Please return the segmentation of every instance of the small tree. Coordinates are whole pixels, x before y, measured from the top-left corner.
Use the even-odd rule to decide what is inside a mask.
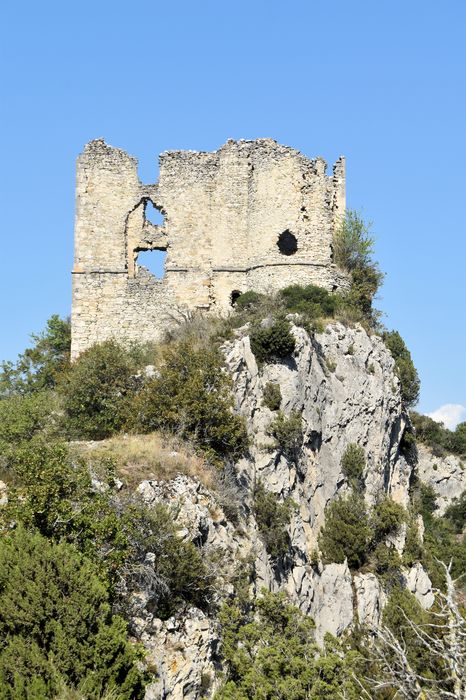
[[[289,552],[290,544],[290,540],[287,528],[289,524],[293,506],[291,500],[287,499],[281,503],[277,500],[277,495],[267,491],[260,482],[255,489],[253,506],[255,518],[267,552],[273,560],[281,559]]]
[[[372,309],[372,302],[383,280],[384,275],[379,269],[378,265],[373,261],[374,239],[370,234],[371,224],[366,224],[358,213],[353,210],[347,210],[339,228],[335,232],[333,242],[333,259],[336,264],[351,275],[351,287],[349,292],[343,299],[342,308],[347,307],[351,310],[355,310],[372,324],[376,323],[379,314]]]
[[[144,696],[143,676],[137,667],[137,653],[127,640],[125,623],[121,618],[112,616],[108,587],[97,567],[80,554],[74,547],[65,543],[55,544],[37,534],[30,534],[20,528],[0,538],[0,633],[2,640],[0,651],[0,677],[1,697],[10,700],[29,697],[42,700],[55,697],[63,684],[79,689],[88,699],[97,700],[107,691],[116,691],[120,700],[134,700]]]
[[[259,326],[254,327],[251,331],[250,338],[251,348],[259,365],[268,362],[278,361],[291,355],[295,348],[295,339],[290,330],[290,323],[281,317],[273,322],[270,326],[265,327]]]
[[[395,368],[401,384],[401,393],[402,399],[406,407],[412,407],[418,402],[420,390],[420,382],[418,374],[413,362],[411,355],[399,333],[395,331],[384,333],[383,340],[390,351],[395,361]]]
[[[24,353],[20,354],[16,363],[6,362],[1,363],[0,380],[0,396],[7,396],[13,394],[27,394],[37,391],[55,388],[59,377],[69,366],[71,339],[71,327],[69,319],[62,319],[57,315],[53,315],[47,322],[45,330],[38,334],[32,334],[31,338],[34,342],[31,348],[27,348]]]
[[[357,491],[362,490],[363,484],[363,478],[366,460],[365,459],[365,453],[362,447],[354,443],[350,443],[347,447],[342,457],[341,462],[342,471],[351,486]]]
[[[319,547],[322,553],[324,563],[343,563],[347,558],[349,567],[357,569],[365,562],[371,537],[371,531],[367,514],[363,499],[358,495],[353,493],[344,497],[340,497],[331,502],[325,510],[325,524],[319,535]]]
[[[263,393],[263,404],[272,411],[277,411],[280,407],[281,401],[282,399],[280,387],[278,383],[271,382],[267,382],[264,388]]]
[[[395,502],[389,497],[385,497],[378,502],[374,508],[372,515],[372,524],[374,532],[374,541],[377,543],[385,539],[388,535],[396,533],[406,520],[407,514],[404,508],[399,504]]]
[[[270,424],[268,431],[275,439],[277,448],[279,448],[286,458],[291,461],[297,461],[303,438],[302,425],[302,421],[300,413],[293,411],[288,417],[280,410],[274,419]]]
[[[223,370],[223,360],[219,351],[215,347],[207,348],[197,348],[190,340],[169,344],[165,349],[158,367],[158,374],[146,384],[134,400],[131,409],[131,427],[137,431],[149,432],[159,428],[178,433],[183,437],[192,439],[208,454],[214,457],[232,457],[240,455],[247,449],[248,439],[244,419],[233,411],[233,398],[231,377]]]
[[[90,348],[80,355],[60,384],[60,392],[63,398],[66,431],[73,439],[103,439],[117,432],[127,422],[129,401],[137,385],[135,377],[137,366],[132,355],[112,339]]]

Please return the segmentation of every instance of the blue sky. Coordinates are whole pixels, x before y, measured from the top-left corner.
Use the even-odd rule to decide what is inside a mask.
[[[52,313],[69,314],[73,239],[75,158],[89,139],[101,137],[139,157],[141,179],[154,182],[157,175],[157,154],[168,149],[216,150],[227,138],[272,137],[311,156],[321,155],[331,164],[341,153],[347,156],[347,204],[374,222],[377,257],[387,275],[379,304],[386,314],[385,324],[400,331],[411,350],[422,380],[421,411],[430,412],[445,404],[466,405],[466,382],[463,363],[466,334],[464,309],[466,248],[464,204],[466,192],[466,55],[466,4],[464,0],[426,1],[321,0],[193,2],[186,0],[154,1],[11,2],[0,9],[1,231],[4,268],[0,277],[0,358],[13,358]]]

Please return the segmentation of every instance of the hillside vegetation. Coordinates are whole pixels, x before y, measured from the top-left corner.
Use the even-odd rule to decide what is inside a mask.
[[[435,494],[421,483],[414,483],[407,509],[383,497],[369,510],[365,502],[366,455],[360,446],[350,443],[340,465],[349,490],[328,504],[313,564],[347,562],[352,569],[375,573],[382,581],[388,597],[381,647],[369,645],[364,628],[338,641],[327,636],[323,649],[316,646],[313,621],[291,605],[283,593],[250,598],[251,567],[242,561],[228,601],[220,598],[216,554],[181,536],[171,510],[163,504],[147,507],[135,489],[142,479],[169,480],[180,474],[195,477],[218,496],[230,521],[236,526],[243,503],[232,487],[231,466],[247,455],[252,441],[244,419],[235,409],[232,378],[225,369],[222,345],[237,334],[248,335],[259,368],[290,358],[296,348],[292,323],[314,337],[331,321],[363,325],[368,332],[380,335],[393,356],[405,411],[417,402],[420,379],[400,334],[383,329],[372,302],[383,277],[371,257],[372,241],[361,218],[350,211],[335,239],[335,261],[351,275],[351,289],[345,294],[332,294],[314,285],[289,287],[272,296],[251,292],[240,295],[229,319],[196,315],[170,330],[164,342],[153,346],[125,346],[113,339],[91,347],[70,365],[70,322],[54,315],[16,362],[3,363],[0,375],[0,469],[4,485],[0,511],[0,698],[120,700],[140,699],[157,670],[145,663],[142,647],[135,642],[131,627],[141,589],[148,591],[151,614],[161,620],[182,615],[190,605],[219,620],[222,633],[221,657],[223,672],[215,697],[219,700],[282,698],[301,700],[340,697],[394,699],[402,682],[412,686],[402,697],[448,698],[460,687],[449,620],[464,621],[448,587],[466,568],[464,495],[440,518],[435,516]],[[281,503],[258,482],[253,495],[252,510],[270,560],[279,570],[290,548],[287,529],[295,504],[290,500]],[[297,461],[302,439],[300,415],[282,413],[280,386],[269,382],[263,400],[273,415],[268,436],[289,462]],[[408,459],[417,438],[434,447],[465,455],[465,423],[452,432],[413,412],[415,431],[407,430],[404,447]],[[421,561],[442,593],[432,611],[426,612],[400,583],[401,567]],[[402,556],[389,542],[405,527],[408,540]],[[417,526],[418,515],[422,514],[427,532],[422,543]],[[400,662],[393,644],[404,645],[404,660]],[[430,649],[443,649],[444,658],[433,658]],[[429,640],[421,638],[427,628],[432,631]]]

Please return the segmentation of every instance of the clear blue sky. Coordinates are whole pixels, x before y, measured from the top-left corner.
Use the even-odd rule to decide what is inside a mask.
[[[101,0],[73,2],[10,2],[0,9],[1,172],[0,181],[3,266],[0,278],[0,358],[12,358],[27,344],[29,332],[40,330],[51,313],[69,314],[73,239],[75,158],[89,139],[101,137],[139,157],[141,179],[154,182],[157,175],[157,154],[166,149],[216,150],[227,138],[272,137],[311,156],[321,155],[331,164],[341,153],[347,156],[348,203],[374,222],[378,258],[387,275],[379,304],[385,310],[387,327],[398,329],[409,345],[422,380],[421,410],[429,412],[446,403],[466,405],[466,383],[464,370],[466,246],[464,205],[466,193],[466,47],[466,3],[462,0],[386,0],[218,1],[124,2]]]

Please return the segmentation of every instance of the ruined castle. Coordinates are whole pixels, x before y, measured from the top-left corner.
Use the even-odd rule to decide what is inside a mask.
[[[332,236],[345,210],[345,167],[343,157],[336,162],[332,175],[326,175],[326,162],[321,158],[309,159],[297,151],[268,138],[252,141],[229,141],[215,152],[171,151],[160,155],[160,176],[157,184],[142,184],[138,176],[136,159],[100,140],[91,141],[78,158],[72,308],[72,352],[73,358],[94,343],[113,337],[141,342],[159,339],[178,311],[201,309],[227,314],[240,293],[250,290],[270,292],[294,283],[305,284],[314,283],[333,291],[346,285],[346,278],[332,262]],[[159,279],[137,261],[142,251],[166,251],[163,274]],[[150,222],[147,208],[153,205],[163,216],[163,222],[157,225]]]

